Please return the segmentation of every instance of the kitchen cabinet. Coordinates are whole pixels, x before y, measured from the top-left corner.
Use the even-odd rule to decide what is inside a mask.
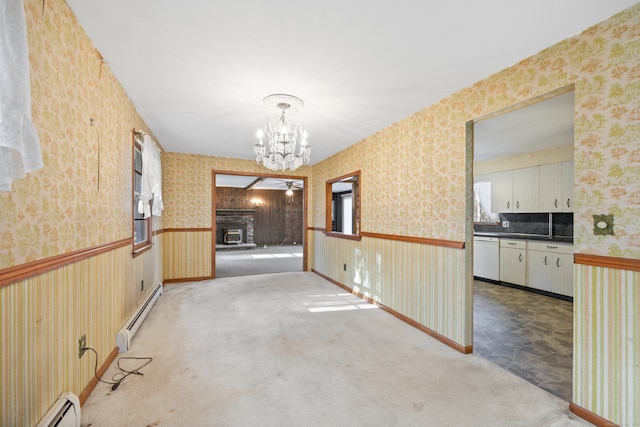
[[[527,283],[530,287],[567,296],[573,296],[573,245],[557,243],[530,241],[527,247]]]
[[[504,239],[500,238],[500,279],[501,281],[523,286],[527,286],[526,280],[527,278],[527,240],[522,240]]]
[[[513,170],[513,212],[528,213],[539,212],[539,166]]]
[[[539,208],[541,212],[573,212],[573,186],[574,182],[573,171],[573,161],[543,165],[539,167]]]
[[[539,186],[540,190],[540,208],[542,211],[553,212],[562,212],[563,202],[563,186],[558,184],[562,182],[562,163],[554,163],[540,166],[540,172],[539,176],[540,180]]]
[[[513,170],[497,172],[491,174],[491,207],[494,212],[504,213],[513,212]]]
[[[536,166],[527,168],[496,172],[491,174],[491,202],[492,210],[502,213],[526,213],[539,212],[539,168]]]
[[[574,182],[574,162],[572,161],[562,163],[562,170],[563,178],[562,176],[563,198],[563,212],[573,212]]]

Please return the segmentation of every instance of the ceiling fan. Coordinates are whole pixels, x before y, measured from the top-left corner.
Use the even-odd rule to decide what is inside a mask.
[[[303,187],[297,184],[292,181],[283,181],[286,186],[286,195],[288,196],[292,196],[294,190],[299,190],[303,188]]]

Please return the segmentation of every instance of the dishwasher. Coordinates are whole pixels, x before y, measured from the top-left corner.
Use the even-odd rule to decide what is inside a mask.
[[[494,281],[500,281],[499,269],[500,263],[499,257],[500,249],[498,237],[474,236],[473,249],[473,273],[475,277],[487,279]]]

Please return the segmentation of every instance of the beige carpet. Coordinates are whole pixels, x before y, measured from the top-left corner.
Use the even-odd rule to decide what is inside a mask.
[[[259,247],[252,249],[228,250],[216,250],[215,278],[221,278],[273,273],[294,272],[301,272],[303,269],[303,247],[300,245],[295,246],[291,245],[285,246],[277,246]]]
[[[220,279],[183,285],[168,286],[133,340],[131,350],[118,356],[151,356],[154,361],[140,371],[145,375],[131,375],[114,392],[109,385],[99,384],[82,407],[82,426],[506,426],[580,426],[589,424],[569,413],[567,403],[475,355],[463,355],[379,309],[349,294],[312,273],[297,272]],[[108,379],[116,372],[114,363],[103,378]]]

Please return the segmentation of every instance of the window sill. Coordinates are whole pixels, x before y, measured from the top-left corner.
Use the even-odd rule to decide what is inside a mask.
[[[137,246],[134,246],[134,248],[132,252],[132,257],[135,258],[140,255],[148,251],[152,248],[152,244],[149,242],[145,243],[142,243]]]
[[[325,231],[324,233],[327,237],[331,237],[350,240],[359,241],[362,239],[362,235],[346,234],[338,232],[329,231]]]

